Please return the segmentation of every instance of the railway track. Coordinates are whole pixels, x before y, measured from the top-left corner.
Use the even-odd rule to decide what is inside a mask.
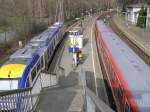
[[[138,55],[139,56],[144,60],[144,62],[148,64],[149,66],[150,64],[150,53],[147,52],[147,50],[143,49],[144,48],[140,46],[142,45],[138,44],[129,38],[125,32],[118,28],[118,27],[114,22],[112,19],[109,20],[110,26],[116,34],[118,34],[119,37],[128,44],[130,48],[132,48]]]

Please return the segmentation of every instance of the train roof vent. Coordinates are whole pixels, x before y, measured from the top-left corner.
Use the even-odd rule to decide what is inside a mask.
[[[125,50],[123,49],[120,50],[123,52],[125,52]]]
[[[45,42],[47,40],[48,36],[47,35],[43,36],[42,35],[37,37],[36,37],[31,40],[31,42]]]
[[[55,26],[49,26],[51,27],[47,27],[52,30],[52,31],[58,27]]]
[[[41,34],[45,35],[43,36],[51,34],[52,29],[47,29],[46,31]]]
[[[119,46],[121,44],[117,42],[116,45]]]
[[[31,43],[28,45],[32,47],[35,48],[33,47],[40,48],[42,43],[38,43],[37,41],[37,43],[33,42],[34,43]]]
[[[14,53],[14,54],[10,56],[11,59],[16,58],[32,58],[34,54],[34,53],[38,50],[32,47],[27,46],[23,49],[20,49]]]
[[[25,46],[28,47],[30,49],[39,49],[45,46],[45,43],[43,42],[31,42],[27,45],[29,46]]]
[[[135,63],[135,61],[134,60],[130,60],[131,63]]]
[[[42,35],[40,35],[39,34],[38,39],[41,39],[42,37]]]
[[[64,23],[62,22],[58,22],[54,23],[54,25],[62,25]]]
[[[21,53],[24,54],[27,52],[27,49],[26,49]]]
[[[141,72],[143,70],[137,65],[133,65],[133,66],[137,71]]]

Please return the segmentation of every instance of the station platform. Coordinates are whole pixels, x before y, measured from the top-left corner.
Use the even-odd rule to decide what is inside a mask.
[[[118,16],[117,14],[113,16],[112,19],[113,21],[122,32],[126,35],[127,35],[128,38],[132,41],[146,53],[150,58],[150,29],[144,29],[137,27],[129,22],[125,21],[125,18],[121,17],[123,16]]]
[[[83,36],[84,34],[84,47],[81,51],[85,54],[85,58],[84,61],[82,65],[79,65],[74,69],[72,65],[73,61],[73,55],[68,51],[68,47],[64,45],[64,48],[59,65],[59,66],[63,67],[64,71],[65,71],[64,76],[59,82],[56,86],[49,88],[44,89],[42,93],[39,102],[40,103],[36,106],[39,107],[35,110],[38,112],[83,112],[84,110],[84,104],[85,100],[84,91],[85,93],[83,86],[81,86],[83,82],[82,81],[79,76],[83,74],[81,73],[85,73],[86,79],[86,84],[89,89],[99,98],[104,102],[109,105],[104,82],[98,59],[96,45],[94,34],[95,20],[97,19],[90,17],[86,18],[83,22],[85,29]],[[66,42],[68,41],[67,39]]]

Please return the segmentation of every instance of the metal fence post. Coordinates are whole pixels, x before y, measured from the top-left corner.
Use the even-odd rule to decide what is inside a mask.
[[[32,111],[34,107],[33,102],[32,96],[32,92],[31,91],[33,90],[30,90],[31,102],[31,109]]]
[[[40,74],[40,79],[41,91],[43,87],[42,84],[41,72]]]

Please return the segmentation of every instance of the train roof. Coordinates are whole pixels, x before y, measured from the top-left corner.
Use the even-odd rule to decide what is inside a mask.
[[[61,27],[65,24],[63,22],[56,22],[52,25]]]
[[[41,34],[35,37],[30,41],[33,42],[35,43],[36,42],[44,42],[48,41],[48,39],[52,37],[55,32],[64,24],[60,22],[57,22],[52,25],[53,26],[48,27],[48,29]]]
[[[60,23],[55,23],[55,24],[48,28],[48,29],[38,36],[34,37],[30,42],[30,43],[25,46],[25,48],[17,50],[14,54],[11,55],[9,59],[5,64],[9,64],[14,63],[23,64],[27,65],[31,60],[33,57],[40,49],[41,48],[45,45],[49,38],[50,39],[52,38],[53,34],[54,33],[58,30],[60,25],[62,24]]]
[[[48,29],[41,34],[33,38],[30,42],[46,42],[48,39],[49,38],[51,37],[57,28],[55,27],[56,28],[53,27],[49,27]]]
[[[14,54],[10,56],[11,59],[18,58],[32,58],[35,53],[35,52],[39,49],[32,46],[28,45],[29,46],[25,46],[25,48],[17,50]]]
[[[45,34],[46,35],[39,35],[33,38],[30,42],[46,42],[47,38],[48,40],[48,35]],[[43,34],[45,33],[41,33]]]
[[[38,52],[40,45],[38,46],[37,42],[36,44],[30,43],[26,45],[25,48],[20,49],[18,50],[13,54],[9,57],[8,61],[5,61],[7,62],[3,65],[10,64],[21,64],[28,65],[37,52]]]
[[[103,23],[102,21],[98,21],[97,24],[99,31],[101,31],[101,29],[105,28],[104,32],[101,32],[103,39],[113,58],[117,64],[122,73],[123,77],[127,83],[127,84],[129,88],[132,92],[137,103],[141,110],[141,111],[150,110],[150,103],[146,101],[149,100],[150,102],[150,66],[147,65],[132,49],[128,47],[128,45],[124,42],[113,32],[109,30],[108,31],[107,30],[107,26],[110,30],[110,28]]]

